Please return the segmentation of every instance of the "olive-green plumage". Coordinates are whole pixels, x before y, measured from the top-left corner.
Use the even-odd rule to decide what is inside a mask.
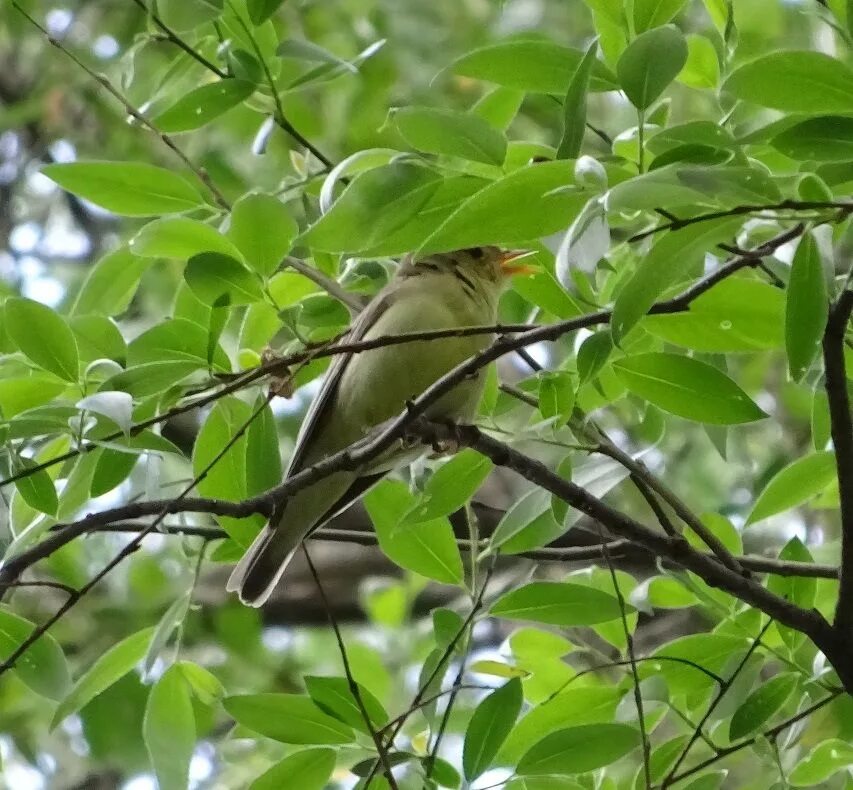
[[[483,335],[399,344],[336,357],[300,431],[287,474],[292,475],[366,436],[372,429],[401,413],[407,401],[416,397],[440,377],[491,342],[492,335]],[[371,301],[355,322],[347,339],[353,341],[404,333],[494,324],[505,275],[502,267],[512,256],[492,246],[430,256],[417,262],[404,261],[392,281]],[[244,602],[258,607],[268,598],[296,549],[307,535],[357,499],[387,472],[410,462],[422,451],[400,448],[356,472],[337,472],[295,493],[282,504],[234,570],[228,582],[228,591],[237,591]],[[430,408],[429,415],[468,421],[475,415],[482,391],[482,376],[462,382]]]

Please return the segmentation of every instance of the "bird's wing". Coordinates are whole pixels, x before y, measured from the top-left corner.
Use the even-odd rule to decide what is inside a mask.
[[[343,373],[352,357],[352,353],[343,353],[334,356],[320,389],[311,404],[297,436],[296,443],[285,477],[292,475],[301,470],[304,457],[317,428],[327,418]],[[385,311],[389,304],[389,295],[386,291],[374,298],[360,314],[352,325],[350,331],[343,340],[349,343],[360,341]]]

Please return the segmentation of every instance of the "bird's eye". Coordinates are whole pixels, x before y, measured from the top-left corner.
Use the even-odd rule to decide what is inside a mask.
[[[467,252],[475,259],[480,260],[484,255],[484,250],[479,247],[470,248]]]

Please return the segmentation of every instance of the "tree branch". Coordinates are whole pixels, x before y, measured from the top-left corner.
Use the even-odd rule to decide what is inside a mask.
[[[842,293],[830,311],[823,339],[823,351],[825,371],[825,386],[829,406],[831,434],[834,447],[840,498],[841,530],[842,544],[839,593],[834,623],[843,639],[853,638],[853,417],[851,411],[845,362],[844,342],[847,327],[853,308],[853,290],[848,289]]]

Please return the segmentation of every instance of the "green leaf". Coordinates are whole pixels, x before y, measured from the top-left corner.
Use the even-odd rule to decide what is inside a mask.
[[[487,244],[508,245],[522,244],[564,229],[587,201],[588,195],[582,192],[554,191],[575,183],[571,163],[561,160],[532,164],[521,168],[488,185],[467,199],[421,243],[418,251],[422,253],[446,251]]]
[[[712,353],[751,352],[781,348],[784,342],[784,325],[785,295],[781,290],[767,283],[740,277],[731,277],[724,280],[692,302],[688,311],[677,313],[646,316],[640,324],[645,330],[669,343],[698,351]]]
[[[560,417],[558,424],[567,422],[571,416],[575,401],[575,385],[572,375],[564,371],[546,371],[540,374],[539,391],[538,390],[539,411],[545,419]]]
[[[787,777],[790,784],[796,787],[818,787],[836,773],[853,765],[853,746],[845,740],[834,738],[822,742],[810,749],[806,756],[799,761]]]
[[[84,365],[97,359],[110,359],[122,365],[126,362],[126,345],[119,329],[113,321],[105,316],[93,315],[77,315],[69,318],[68,323],[74,334],[78,349],[80,360]]]
[[[58,507],[58,499],[53,480],[46,470],[40,470],[16,481],[15,486],[23,500],[31,507],[43,513],[56,515]],[[34,468],[36,464],[33,460],[25,457],[20,457],[20,471]]]
[[[807,233],[801,239],[793,259],[787,291],[785,322],[785,337],[789,371],[792,379],[799,381],[807,372],[812,362],[819,352],[828,316],[828,298],[824,274],[817,245],[811,233]]]
[[[298,225],[284,204],[272,195],[257,193],[250,193],[237,201],[232,209],[228,237],[241,251],[248,265],[263,276],[268,277],[274,274],[291,248],[298,233]]]
[[[330,715],[359,731],[369,734],[370,730],[365,722],[361,707],[350,688],[347,677],[304,676],[304,681],[309,695],[319,708]],[[360,698],[370,720],[370,725],[375,733],[388,722],[389,717],[380,702],[362,684],[357,684]]]
[[[601,330],[591,335],[584,340],[577,353],[577,369],[581,385],[595,377],[607,361],[612,350],[612,339],[609,331]]]
[[[737,709],[732,717],[729,728],[729,740],[734,741],[756,732],[778,712],[787,701],[799,683],[798,675],[791,673],[785,673],[774,677],[753,691]]]
[[[573,726],[613,720],[621,693],[614,687],[570,688],[536,706],[520,719],[511,732],[499,753],[498,762],[502,764],[516,764],[530,748],[548,734]]]
[[[452,528],[445,518],[407,526],[400,526],[403,518],[412,506],[412,498],[406,486],[400,482],[385,481],[369,492],[364,499],[364,503],[376,530],[381,550],[394,562],[404,568],[440,582],[451,584],[461,584],[464,576],[462,562]]]
[[[286,743],[297,744],[338,744],[351,743],[354,738],[353,731],[349,726],[326,714],[307,696],[292,694],[265,693],[259,694],[226,697],[223,701],[224,708],[238,723],[266,737]]]
[[[475,779],[490,767],[497,753],[509,734],[520,711],[523,697],[521,683],[518,678],[513,678],[504,685],[487,696],[477,707],[472,714],[465,733],[462,762],[465,777],[469,781]]]
[[[518,764],[516,771],[519,775],[566,774],[583,773],[609,765],[634,750],[640,743],[639,733],[635,728],[622,724],[608,723],[575,726],[549,734],[527,751]]]
[[[49,699],[56,700],[60,699],[65,695],[70,684],[70,675],[64,654],[59,644],[48,632],[40,636],[16,661],[13,670],[20,680],[36,693]],[[0,661],[5,661],[32,633],[36,625],[4,608],[0,608]]]
[[[713,44],[707,37],[695,34],[687,35],[687,59],[683,68],[677,77],[680,82],[694,88],[701,89],[716,88],[720,75],[720,67],[717,52]]]
[[[196,698],[203,704],[212,705],[224,696],[224,688],[219,680],[207,669],[193,662],[182,660],[175,664],[181,672]]]
[[[703,259],[704,253],[721,241],[726,240],[735,233],[742,223],[739,218],[725,218],[719,220],[699,223],[675,232],[670,231],[654,244],[633,275],[618,293],[614,306],[611,328],[615,344],[620,345],[621,341],[634,326],[649,310],[666,289],[679,282],[688,271]]]
[[[144,658],[153,634],[154,628],[147,628],[132,634],[113,646],[97,659],[87,672],[78,679],[68,694],[58,705],[51,722],[51,731],[68,716],[78,711],[94,698],[126,674]]]
[[[128,216],[148,216],[184,212],[204,206],[204,201],[196,188],[180,175],[170,170],[139,162],[121,162],[90,161],[46,165],[41,172],[66,190],[117,214]]]
[[[259,494],[272,488],[280,483],[283,476],[278,436],[275,419],[271,406],[268,404],[261,409],[259,416],[252,421],[247,433],[246,456],[246,492],[249,497]],[[260,406],[260,400],[255,403],[253,414]]]
[[[638,34],[650,29],[664,25],[674,18],[686,4],[687,0],[633,0],[633,13],[634,29]]]
[[[57,380],[54,376],[38,372],[34,372],[28,377],[0,379],[0,407],[3,417],[7,419],[19,413],[44,404],[52,400],[67,388],[67,383]]]
[[[539,272],[531,276],[515,278],[512,284],[513,290],[530,303],[539,307],[560,319],[571,318],[582,314],[584,310],[581,304],[570,296],[559,284],[551,272]]]
[[[471,109],[471,113],[486,120],[491,126],[505,131],[516,116],[524,98],[524,92],[498,86],[494,88],[482,96]]]
[[[328,212],[312,225],[299,238],[299,242],[315,249],[330,252],[358,252],[372,248],[384,242],[387,236],[399,230],[421,210],[440,184],[439,175],[421,166],[400,161],[359,174],[354,178]]]
[[[4,314],[6,332],[25,355],[35,364],[69,382],[77,382],[79,375],[79,362],[76,342],[72,331],[64,319],[52,309],[36,301],[21,297],[12,297],[6,300]]]
[[[249,97],[255,91],[255,84],[249,81],[233,78],[229,78],[206,84],[192,90],[154,118],[152,123],[165,133],[173,133],[189,131],[202,127],[217,118]]]
[[[162,19],[167,26],[178,32],[184,32],[192,30],[204,24],[212,22],[221,15],[224,5],[224,0],[158,0],[157,9]]]
[[[746,521],[747,526],[779,513],[803,504],[820,493],[836,480],[835,454],[831,451],[823,451],[811,454],[795,460],[776,473],[766,485],[758,497]]]
[[[258,278],[244,266],[232,257],[214,252],[206,252],[195,255],[188,261],[184,274],[187,283],[198,298],[206,304],[213,305],[223,298],[227,298],[229,304],[249,304],[262,300],[262,287]]]
[[[551,498],[549,492],[537,487],[514,502],[505,513],[492,534],[490,542],[490,551],[495,551],[522,531],[549,509]]]
[[[339,57],[311,41],[299,39],[288,39],[281,42],[276,49],[276,53],[279,57],[331,65],[341,67],[347,71],[354,73],[358,70],[353,64]]]
[[[206,419],[197,437],[193,451],[193,472],[197,475],[217,457],[251,416],[252,408],[244,402],[232,396],[218,401]],[[199,494],[229,501],[239,501],[248,497],[247,480],[247,438],[244,433],[219,459],[197,486]],[[240,545],[249,545],[264,520],[259,515],[248,518],[240,519],[217,517],[219,522]]]
[[[300,790],[324,790],[335,766],[336,758],[336,750],[329,748],[314,748],[299,751],[281,760],[252,782],[248,790],[280,790],[280,788],[291,786]]]
[[[505,136],[486,121],[476,115],[443,108],[413,107],[393,108],[388,116],[407,143],[417,151],[452,156],[498,166],[504,163],[507,144]]]
[[[139,335],[129,344],[127,356],[129,366],[135,366],[149,363],[178,362],[190,363],[202,370],[208,367],[208,357],[207,350],[208,334],[204,328],[189,320],[177,318],[164,320]],[[230,367],[227,356],[220,349],[218,354],[214,354],[216,366],[227,371]]]
[[[695,359],[671,353],[650,353],[624,358],[612,364],[618,377],[631,392],[668,412],[687,419],[713,424],[728,425],[756,421],[767,416],[736,383],[717,368]]]
[[[492,615],[512,619],[523,620],[563,626],[591,625],[616,619],[621,615],[619,603],[615,597],[599,590],[580,584],[556,582],[533,582],[502,595],[492,606],[490,611]],[[627,606],[627,611],[633,611],[633,607]]]
[[[283,3],[283,0],[247,0],[246,5],[249,17],[255,26],[259,26],[273,15]]]
[[[791,51],[779,50],[762,56],[735,69],[724,83],[722,89],[739,99],[782,111],[810,113],[848,113],[853,105],[853,71],[842,62],[826,54],[814,51]]]
[[[128,246],[133,254],[142,257],[159,257],[186,260],[196,254],[204,252],[216,252],[239,259],[241,254],[230,241],[208,224],[182,217],[167,217],[147,223],[131,240]]]
[[[673,24],[644,31],[632,41],[621,55],[617,64],[617,73],[621,87],[633,105],[640,110],[645,110],[656,100],[682,69],[687,59],[688,50],[684,35]]]
[[[590,76],[593,65],[596,61],[596,55],[598,43],[596,39],[589,47],[580,62],[569,83],[563,105],[563,130],[560,142],[557,149],[556,158],[561,159],[573,159],[577,157],[580,151],[585,131],[587,114],[587,95]]]
[[[458,453],[436,470],[425,485],[422,498],[406,515],[404,520],[408,524],[415,524],[447,516],[465,506],[483,483],[493,468],[491,460],[472,449],[467,448]]]
[[[777,150],[794,159],[806,161],[846,161],[853,160],[853,118],[842,116],[823,116],[808,119],[786,129],[771,139],[771,143]]]
[[[159,790],[186,790],[189,783],[190,764],[196,740],[196,727],[193,709],[186,681],[177,665],[168,668],[151,689],[145,711],[142,732],[158,784]]]
[[[711,633],[700,633],[681,637],[661,646],[654,652],[653,657],[662,659],[658,662],[648,661],[638,665],[642,677],[647,677],[652,674],[660,675],[667,683],[671,695],[676,696],[694,693],[701,693],[715,683],[705,672],[721,673],[734,654],[738,655],[746,650],[748,643],[745,638]],[[682,659],[678,661],[663,660],[666,658]]]
[[[91,268],[75,300],[71,311],[72,315],[84,315],[92,313],[115,316],[124,312],[130,303],[135,293],[142,275],[152,262],[150,259],[139,258],[129,252],[128,247],[121,247],[102,258]]]
[[[546,40],[515,40],[496,44],[472,51],[458,59],[449,67],[456,74],[492,82],[507,87],[537,93],[555,93],[564,95],[571,79],[583,57],[583,52],[558,45]],[[596,61],[590,81],[590,89],[594,91],[606,91],[616,88],[614,75],[601,63]]]

